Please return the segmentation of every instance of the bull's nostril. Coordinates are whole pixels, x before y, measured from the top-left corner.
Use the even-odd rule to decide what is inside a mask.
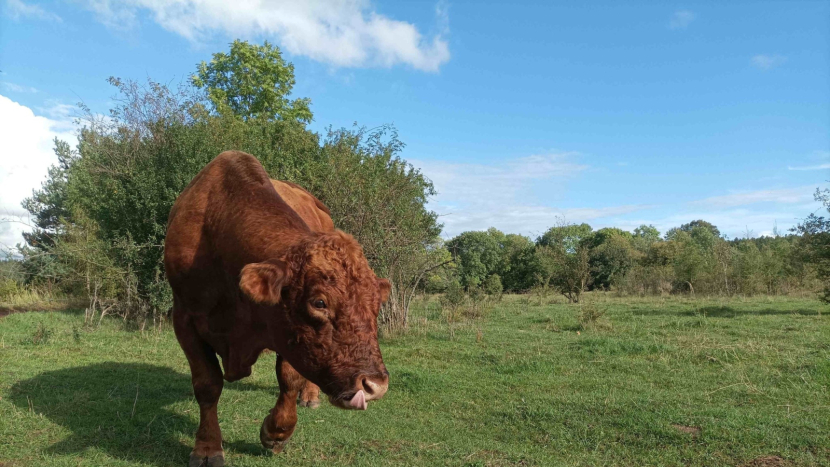
[[[365,393],[369,396],[374,395],[377,391],[377,385],[371,381],[368,377],[361,377],[361,384]]]
[[[366,395],[368,400],[373,400],[380,399],[386,393],[388,386],[388,379],[385,375],[381,378],[373,378],[366,376],[362,376],[358,379],[359,385],[358,389],[362,389]]]

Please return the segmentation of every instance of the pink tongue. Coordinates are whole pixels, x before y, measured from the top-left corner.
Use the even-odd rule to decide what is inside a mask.
[[[363,390],[359,390],[353,397],[349,402],[349,405],[354,408],[360,410],[367,410],[367,404]]]

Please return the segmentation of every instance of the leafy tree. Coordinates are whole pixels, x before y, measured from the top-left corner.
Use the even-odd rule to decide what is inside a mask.
[[[289,96],[295,83],[294,66],[283,59],[280,49],[266,41],[263,45],[250,44],[246,41],[235,40],[230,46],[229,53],[220,52],[214,54],[210,63],[202,62],[192,80],[193,86],[205,90],[215,109],[221,112],[228,110],[234,114],[246,118],[259,117],[269,119],[292,120],[305,123],[312,121],[309,98],[289,100]]]
[[[423,279],[419,284],[419,288],[422,288],[425,293],[441,293],[445,291],[451,281],[456,280],[457,282],[456,266],[452,259],[452,255],[446,247],[444,240],[437,236],[433,243],[426,247],[436,259],[435,263],[438,267],[432,267],[425,272]]]
[[[504,235],[492,228],[494,232],[468,231],[460,234],[447,242],[447,248],[451,253],[458,267],[458,272],[462,285],[467,288],[478,287],[485,279],[489,275],[496,272],[499,268],[501,257],[501,250],[499,242],[499,236],[493,233]]]
[[[590,269],[588,240],[592,235],[592,228],[587,224],[568,224],[559,219],[557,226],[552,227],[537,239],[537,246],[536,253],[543,272],[537,278],[539,284],[543,287],[552,287],[573,302],[578,302],[583,291],[585,291],[590,281]]]
[[[587,240],[585,246],[590,248],[589,253],[589,259],[592,275],[592,283],[594,287],[608,289],[613,285],[617,285],[624,277],[632,267],[638,253],[632,246],[630,233],[616,229],[602,229]]]
[[[653,245],[661,240],[659,231],[652,225],[648,225],[642,224],[634,230],[632,241],[632,246],[640,252],[644,253],[648,252],[652,245]]]
[[[520,292],[528,290],[536,285],[538,278],[544,275],[543,267],[537,254],[534,242],[527,237],[515,234],[507,234],[503,243],[502,252],[502,265],[499,274],[502,280],[505,290]]]
[[[706,259],[704,253],[688,232],[678,230],[670,241],[675,248],[675,253],[673,262],[675,277],[680,284],[687,285],[690,292],[694,293],[694,285],[705,271],[706,264]]]
[[[561,219],[556,226],[552,227],[537,239],[537,245],[563,249],[568,253],[575,253],[581,241],[591,235],[593,229],[587,224],[567,224]]]
[[[762,259],[761,254],[756,242],[749,240],[738,242],[734,250],[734,280],[737,291],[747,295],[751,295],[761,291],[762,283],[760,276]]]
[[[463,288],[457,279],[450,281],[441,299],[442,306],[444,306],[454,310],[463,305],[466,300],[466,295]]]
[[[54,151],[58,159],[58,164],[52,166],[48,169],[47,178],[39,190],[33,190],[33,195],[23,200],[22,205],[30,214],[34,224],[31,232],[23,233],[27,244],[40,250],[53,245],[61,230],[62,220],[70,217],[70,209],[66,192],[68,172],[76,156],[67,143],[56,139],[54,141],[55,147]]]
[[[613,237],[619,237],[629,241],[633,238],[631,233],[618,228],[609,227],[607,228],[603,228],[596,231],[585,237],[582,242],[587,248],[592,249],[599,246]]]
[[[490,296],[497,297],[497,299],[500,299],[503,291],[503,286],[499,274],[492,274],[485,279],[482,285],[482,289],[486,294]]]
[[[537,247],[537,254],[545,272],[539,281],[542,287],[551,287],[574,303],[579,302],[581,295],[589,285],[590,275],[589,253],[587,248],[579,243],[571,254],[562,247],[541,246]]]
[[[707,229],[715,238],[720,237],[720,232],[718,228],[709,222],[702,220],[695,220],[682,225],[678,228],[671,228],[666,234],[666,239],[669,240],[673,239],[678,232],[684,232],[691,233],[696,228],[702,228]]]

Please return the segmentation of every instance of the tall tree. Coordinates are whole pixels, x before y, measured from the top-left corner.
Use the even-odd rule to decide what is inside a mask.
[[[653,244],[660,241],[660,231],[652,225],[646,225],[644,224],[634,229],[632,244],[634,248],[643,253],[647,253]]]
[[[56,138],[54,141],[55,147],[54,151],[58,159],[58,164],[49,167],[47,178],[39,190],[33,190],[32,196],[23,200],[22,207],[30,213],[34,222],[32,231],[22,234],[28,245],[40,249],[54,245],[55,237],[60,232],[62,222],[70,217],[70,209],[66,192],[68,172],[77,155],[71,149],[69,144]]]
[[[499,241],[505,235],[495,229],[486,232],[476,231],[463,232],[446,243],[446,247],[451,253],[458,267],[458,271],[462,284],[468,288],[479,286],[487,276],[498,271],[501,259],[501,253]]]
[[[678,228],[673,228],[666,232],[666,239],[669,240],[673,239],[677,232],[683,232],[692,233],[695,228],[705,228],[715,237],[720,237],[720,231],[716,226],[704,220],[698,219],[682,225]]]
[[[530,238],[516,234],[506,234],[502,249],[502,264],[499,273],[505,289],[510,291],[519,292],[527,290],[533,287],[544,272],[539,257],[535,251],[535,244]]]
[[[632,246],[632,235],[628,232],[613,228],[606,228],[598,231],[584,242],[589,249],[589,261],[593,278],[592,282],[594,287],[608,289],[613,285],[617,285],[633,265],[638,252]]]
[[[543,273],[538,279],[538,283],[544,287],[551,286],[571,301],[578,302],[581,294],[589,284],[590,280],[589,249],[586,244],[586,240],[592,236],[592,228],[587,224],[568,224],[563,219],[559,219],[556,226],[550,228],[538,239],[536,252],[538,259],[542,266]]]
[[[543,235],[537,239],[537,245],[556,248],[562,248],[569,253],[575,253],[581,241],[591,235],[592,231],[591,226],[585,223],[579,224],[568,224],[563,220],[560,219],[556,226],[549,228]]]
[[[301,98],[290,100],[289,96],[295,83],[294,66],[283,59],[279,48],[267,42],[262,45],[251,44],[246,41],[235,40],[230,46],[229,53],[220,52],[213,54],[212,61],[199,64],[197,72],[192,77],[192,84],[198,88],[204,89],[217,111],[222,112],[228,110],[245,119],[254,117],[270,119],[291,120],[307,123],[311,121],[310,98]]]

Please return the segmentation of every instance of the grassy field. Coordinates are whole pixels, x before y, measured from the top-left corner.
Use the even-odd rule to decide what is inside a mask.
[[[285,451],[277,457],[265,452],[258,443],[259,424],[275,401],[274,354],[264,355],[248,380],[226,384],[219,409],[228,466],[358,465],[748,465],[830,465],[830,310],[813,300],[788,298],[719,299],[618,299],[599,294],[588,298],[593,308],[605,314],[594,324],[580,325],[578,306],[557,303],[540,306],[525,297],[509,296],[482,317],[449,324],[436,301],[418,304],[410,334],[381,341],[391,380],[389,394],[364,413],[340,411],[325,403],[319,410],[301,409],[297,431]],[[0,319],[0,466],[185,466],[199,416],[185,360],[169,327],[147,331],[126,329],[120,321],[105,319],[100,327],[84,327],[82,312],[17,313]]]

